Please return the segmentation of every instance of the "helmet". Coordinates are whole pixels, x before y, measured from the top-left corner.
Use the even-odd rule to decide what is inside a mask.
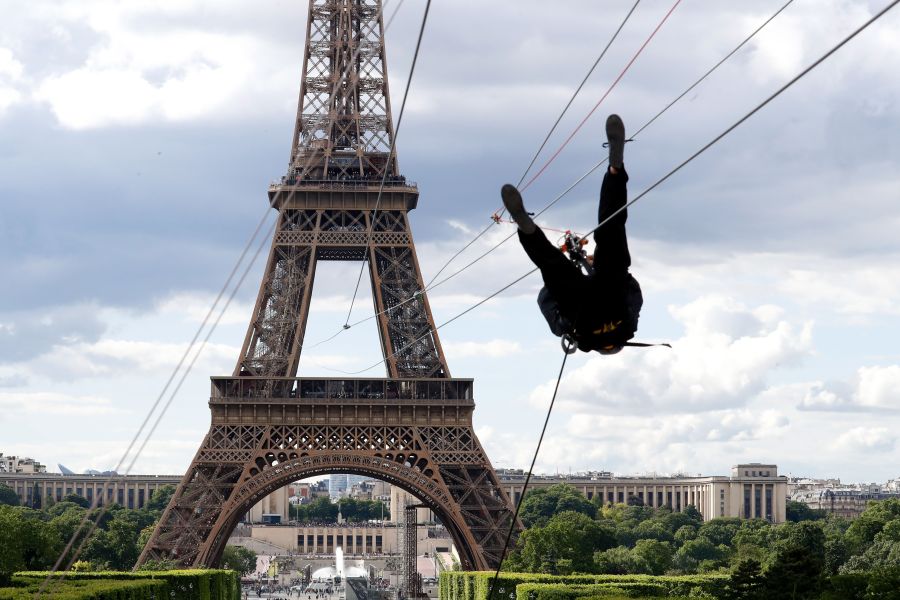
[[[611,355],[619,353],[623,349],[623,345],[609,345],[598,348],[597,350],[600,354],[605,355]]]

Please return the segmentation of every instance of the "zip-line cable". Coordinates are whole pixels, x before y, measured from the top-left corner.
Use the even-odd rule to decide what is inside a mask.
[[[625,67],[594,106],[554,153],[544,164],[538,171],[524,186],[521,191],[527,190],[545,171],[549,167],[583,127],[624,76],[636,60],[666,22],[671,15],[681,2],[681,0],[677,0],[626,65]]]
[[[141,424],[112,472],[117,472],[122,468],[166,394],[188,357],[193,347],[208,324],[219,303],[222,299],[266,221],[269,217],[268,212],[259,222],[243,249],[227,278],[194,335]],[[61,567],[66,555],[70,552],[90,516],[90,511],[85,511],[84,515],[37,592],[40,596],[44,591],[48,582]],[[102,484],[104,490],[121,476],[117,475],[110,475]],[[84,537],[77,553],[81,552],[81,547],[90,538],[89,534]],[[140,453],[134,455],[129,471]],[[158,414],[158,419],[163,418],[164,410]],[[109,504],[104,504],[104,512]],[[100,520],[99,516],[93,526]]]
[[[125,471],[126,475],[130,473],[141,454],[152,437],[193,368],[232,302],[272,234],[277,224],[277,220],[261,240],[253,256],[246,266],[241,276],[235,285],[212,325],[188,364],[177,384],[139,447]],[[69,560],[65,570],[69,570],[77,560],[86,544],[108,510],[111,505],[107,503],[102,508],[100,513],[92,523],[80,545]]]
[[[630,138],[635,138],[707,78],[745,45],[795,0],[788,0],[782,6],[726,55],[643,125]],[[435,284],[430,283],[424,292],[441,285],[471,267],[515,236],[511,235],[505,238],[482,254],[443,280]],[[587,177],[607,162],[608,158],[603,158],[564,191],[534,215],[535,218],[547,211]],[[468,248],[479,238],[483,235],[484,230],[463,248]],[[455,255],[442,267],[441,271],[461,253]]]
[[[818,66],[894,7],[900,0],[894,0],[811,64],[782,86],[754,108],[658,180],[629,202],[615,211],[595,227],[584,235],[590,235],[621,212],[638,201],[651,191],[660,185],[688,164],[722,139]]]
[[[344,331],[387,312],[398,308],[404,304],[413,300],[429,289],[442,272],[460,255],[491,229],[494,224],[499,223],[499,217],[495,223],[491,223],[452,256],[438,271],[426,285],[424,289],[416,293],[394,306],[351,324],[349,319],[360,284],[366,258],[364,258],[356,284],[350,309],[343,326],[330,336],[309,346],[301,345],[301,348],[312,349],[324,344],[336,338]],[[547,134],[543,142],[522,175],[523,180],[537,159],[564,116],[587,81],[630,18],[641,0],[637,0],[622,21],[579,85]],[[675,8],[674,5],[626,66],[604,96],[608,95],[634,62]],[[594,110],[600,105],[602,99],[595,105]],[[503,214],[502,208],[497,214]],[[677,0],[675,6],[681,1]],[[400,117],[402,120],[402,108]],[[404,94],[404,105],[406,99]],[[379,201],[381,196],[379,191]]]
[[[396,162],[395,153],[397,137],[398,137],[419,53],[432,0],[427,0],[420,27],[411,65],[404,92],[396,128],[394,130],[388,157],[388,161],[385,166],[376,201],[369,225],[366,244],[367,250],[371,247],[371,242],[375,227],[379,205],[382,197],[391,157]],[[361,262],[358,277],[345,322],[344,328],[347,328],[361,281],[362,276],[368,257],[368,252]]]
[[[561,112],[523,173],[520,178],[517,187],[522,185],[522,183],[542,152],[561,121],[588,80],[613,43],[628,21],[640,2],[640,0],[636,0],[634,4],[628,12],[604,48],[570,98],[568,102]]]
[[[788,0],[782,6],[721,59],[639,128],[630,138],[635,138],[705,80],[751,40],[795,0]],[[492,222],[447,261],[444,264],[421,292],[425,293],[447,282],[477,263],[512,238],[514,234],[508,236],[474,259],[441,281],[434,283],[438,276],[463,252],[470,247],[488,231],[496,223]],[[604,158],[593,166],[560,194],[558,195],[533,216],[537,218],[558,202],[585,179],[606,163],[608,159]],[[413,300],[418,295],[413,295],[399,303],[390,309],[386,309],[350,324],[350,328],[373,319],[391,310],[395,310],[404,304]],[[329,337],[309,346],[312,349],[330,341],[342,333],[344,329],[341,330]]]
[[[570,107],[608,50],[628,21],[641,0],[637,0],[631,8],[584,77],[582,81],[576,89],[550,129],[520,178],[519,186],[527,175]],[[460,249],[442,266],[426,285],[426,290],[453,261],[470,247],[479,239],[490,230],[493,225],[499,223],[496,221],[491,223]],[[503,208],[498,214],[502,215]]]
[[[726,129],[643,191],[637,196],[586,233],[585,237],[590,235],[623,210],[634,204],[722,139],[814,69],[898,4],[900,0],[892,0],[891,2],[824,54]],[[426,333],[393,353],[365,368],[358,371],[338,371],[349,375],[361,374],[378,366],[388,359],[411,347],[431,334],[465,315],[539,270],[535,267],[433,329],[429,327]]]
[[[498,565],[490,584],[487,600],[493,600],[493,595],[496,583],[502,568],[513,533],[517,526],[518,518],[535,466],[548,425],[569,354],[565,351],[550,403],[547,410],[543,425],[523,487],[519,500],[516,504],[515,511],[508,530]]]

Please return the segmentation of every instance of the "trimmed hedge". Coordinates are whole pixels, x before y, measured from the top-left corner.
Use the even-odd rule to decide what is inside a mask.
[[[161,580],[76,580],[50,581],[41,596],[62,600],[159,600],[165,598],[166,583]],[[34,600],[44,582],[44,578],[14,576],[12,582],[13,587],[0,588],[0,600]]]
[[[585,585],[558,584],[520,584],[516,589],[517,600],[582,600],[586,598],[649,598],[668,597],[666,588],[662,585],[647,583],[609,583]]]
[[[161,582],[163,595],[156,598],[164,597],[168,600],[240,600],[241,596],[238,577],[234,571],[226,570],[199,569],[193,570],[118,572],[66,572],[65,581],[78,582],[98,582],[105,581],[132,582]],[[16,578],[39,580],[39,585],[47,575],[47,572],[24,572],[16,574]],[[121,596],[122,600],[130,600],[133,596]],[[92,599],[95,596],[78,596]],[[134,596],[134,598],[145,598],[142,596]]]
[[[617,587],[626,592],[626,597],[632,594],[661,597],[685,597],[700,593],[715,597],[721,595],[729,579],[727,575],[715,574],[680,576],[622,575],[578,575],[560,576],[541,574],[502,572],[498,580],[494,600],[539,600],[536,590],[540,589],[548,594],[562,594],[561,590],[568,588],[577,593],[566,593],[558,597],[566,599],[594,595],[602,590]],[[493,574],[489,572],[443,572],[440,577],[440,600],[487,600]],[[532,587],[526,588],[534,594],[525,594],[525,585],[547,584],[543,588]]]

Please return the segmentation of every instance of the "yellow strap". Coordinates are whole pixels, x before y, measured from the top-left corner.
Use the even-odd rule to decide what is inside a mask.
[[[611,332],[615,330],[618,326],[622,324],[622,320],[618,320],[618,321],[606,323],[602,325],[602,327],[593,331],[594,334],[601,334]]]

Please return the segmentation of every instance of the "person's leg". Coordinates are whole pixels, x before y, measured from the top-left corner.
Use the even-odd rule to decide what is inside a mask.
[[[526,234],[520,230],[517,232],[520,243],[531,261],[540,269],[545,284],[553,293],[555,288],[562,286],[571,287],[571,281],[576,278],[584,277],[577,268],[565,255],[561,250],[550,243],[541,228],[536,228],[532,234]]]
[[[604,273],[622,273],[632,265],[628,248],[625,225],[627,220],[627,187],[628,175],[623,164],[624,128],[621,119],[616,115],[610,115],[607,121],[607,134],[610,157],[610,164],[604,177],[601,187],[597,221],[600,225],[593,234],[596,245],[593,268]]]

